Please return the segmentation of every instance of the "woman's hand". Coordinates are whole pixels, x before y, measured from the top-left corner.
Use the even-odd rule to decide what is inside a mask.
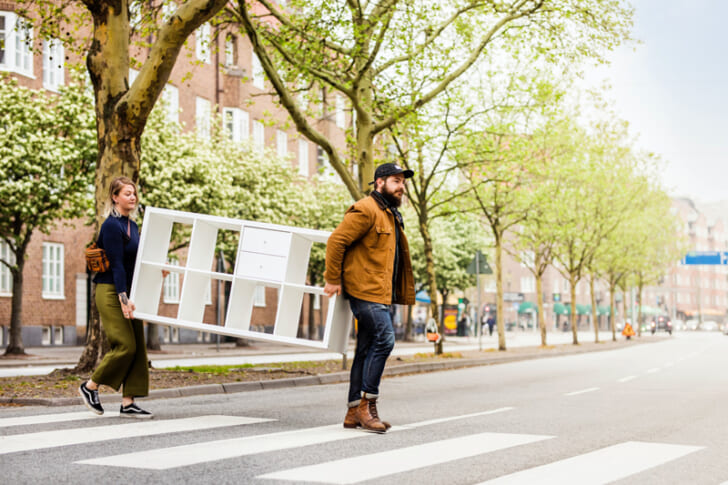
[[[125,293],[119,294],[119,299],[121,306],[122,311],[124,318],[130,319],[134,318],[133,312],[135,311],[135,306],[132,301],[130,301]]]

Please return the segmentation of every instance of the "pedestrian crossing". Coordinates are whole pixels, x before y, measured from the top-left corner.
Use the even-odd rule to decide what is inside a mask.
[[[404,477],[419,470],[437,469],[439,465],[507,450],[506,456],[530,457],[530,446],[547,441],[555,447],[569,438],[550,435],[500,432],[470,429],[463,435],[440,440],[435,432],[423,441],[421,429],[464,420],[473,420],[512,411],[511,406],[473,413],[419,421],[393,427],[385,436],[342,428],[341,423],[257,434],[256,425],[276,421],[265,417],[213,415],[123,423],[115,416],[94,417],[88,413],[61,413],[0,419],[0,460],[14,453],[31,452],[42,458],[45,450],[104,441],[123,441],[129,438],[175,434],[183,444],[105,456],[88,457],[72,462],[71,466],[82,467],[157,471],[184,470],[224,460],[238,460],[242,467],[255,455],[282,453],[289,449],[308,456],[327,456],[308,452],[326,444],[390,439],[385,451],[370,453],[365,451],[343,458],[333,456],[304,466],[286,466],[282,460],[277,470],[262,470],[252,475],[256,483],[277,482],[348,484],[378,480],[390,477]],[[689,456],[703,448],[692,444],[627,441],[591,450],[563,459],[526,468],[495,478],[484,474],[477,485],[526,484],[605,484],[631,476]],[[198,442],[194,434],[217,428],[239,427],[241,437]],[[78,426],[67,429],[35,431],[60,424]],[[17,431],[22,426],[31,427],[31,432]],[[361,450],[372,450],[371,446],[362,446]],[[387,437],[397,434],[397,441]],[[398,443],[392,450],[391,443]]]

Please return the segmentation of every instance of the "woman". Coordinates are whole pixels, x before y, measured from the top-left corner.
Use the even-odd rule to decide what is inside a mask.
[[[123,385],[120,417],[150,418],[154,415],[136,406],[134,398],[148,395],[149,375],[145,341],[142,321],[134,319],[135,305],[128,299],[139,242],[138,226],[133,220],[137,212],[137,189],[133,181],[126,177],[117,177],[111,183],[105,209],[106,219],[101,227],[97,242],[98,247],[105,250],[110,266],[108,270],[95,276],[96,290],[95,299],[105,333],[111,348],[90,378],[80,386],[80,393],[87,407],[100,416],[104,411],[99,401],[98,388],[102,383],[118,391]]]

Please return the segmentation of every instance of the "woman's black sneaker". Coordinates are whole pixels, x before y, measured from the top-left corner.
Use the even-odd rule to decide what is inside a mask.
[[[86,381],[80,385],[79,390],[80,394],[83,399],[85,405],[94,413],[98,415],[104,415],[104,410],[102,406],[101,406],[97,390],[92,390],[87,388]]]
[[[127,406],[122,405],[119,413],[120,417],[130,417],[144,419],[151,419],[153,416],[153,414],[140,408],[134,403]]]

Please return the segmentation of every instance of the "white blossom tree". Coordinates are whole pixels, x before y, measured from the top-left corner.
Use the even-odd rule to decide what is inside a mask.
[[[63,89],[59,95],[20,87],[14,78],[4,77],[0,82],[0,178],[0,238],[10,249],[11,258],[0,259],[0,263],[8,268],[12,276],[13,286],[10,325],[10,336],[6,354],[25,354],[21,333],[23,321],[22,313],[23,277],[27,248],[35,231],[48,233],[60,219],[78,218],[90,207],[91,199],[90,187],[96,158],[95,121],[91,101],[77,84]]]

